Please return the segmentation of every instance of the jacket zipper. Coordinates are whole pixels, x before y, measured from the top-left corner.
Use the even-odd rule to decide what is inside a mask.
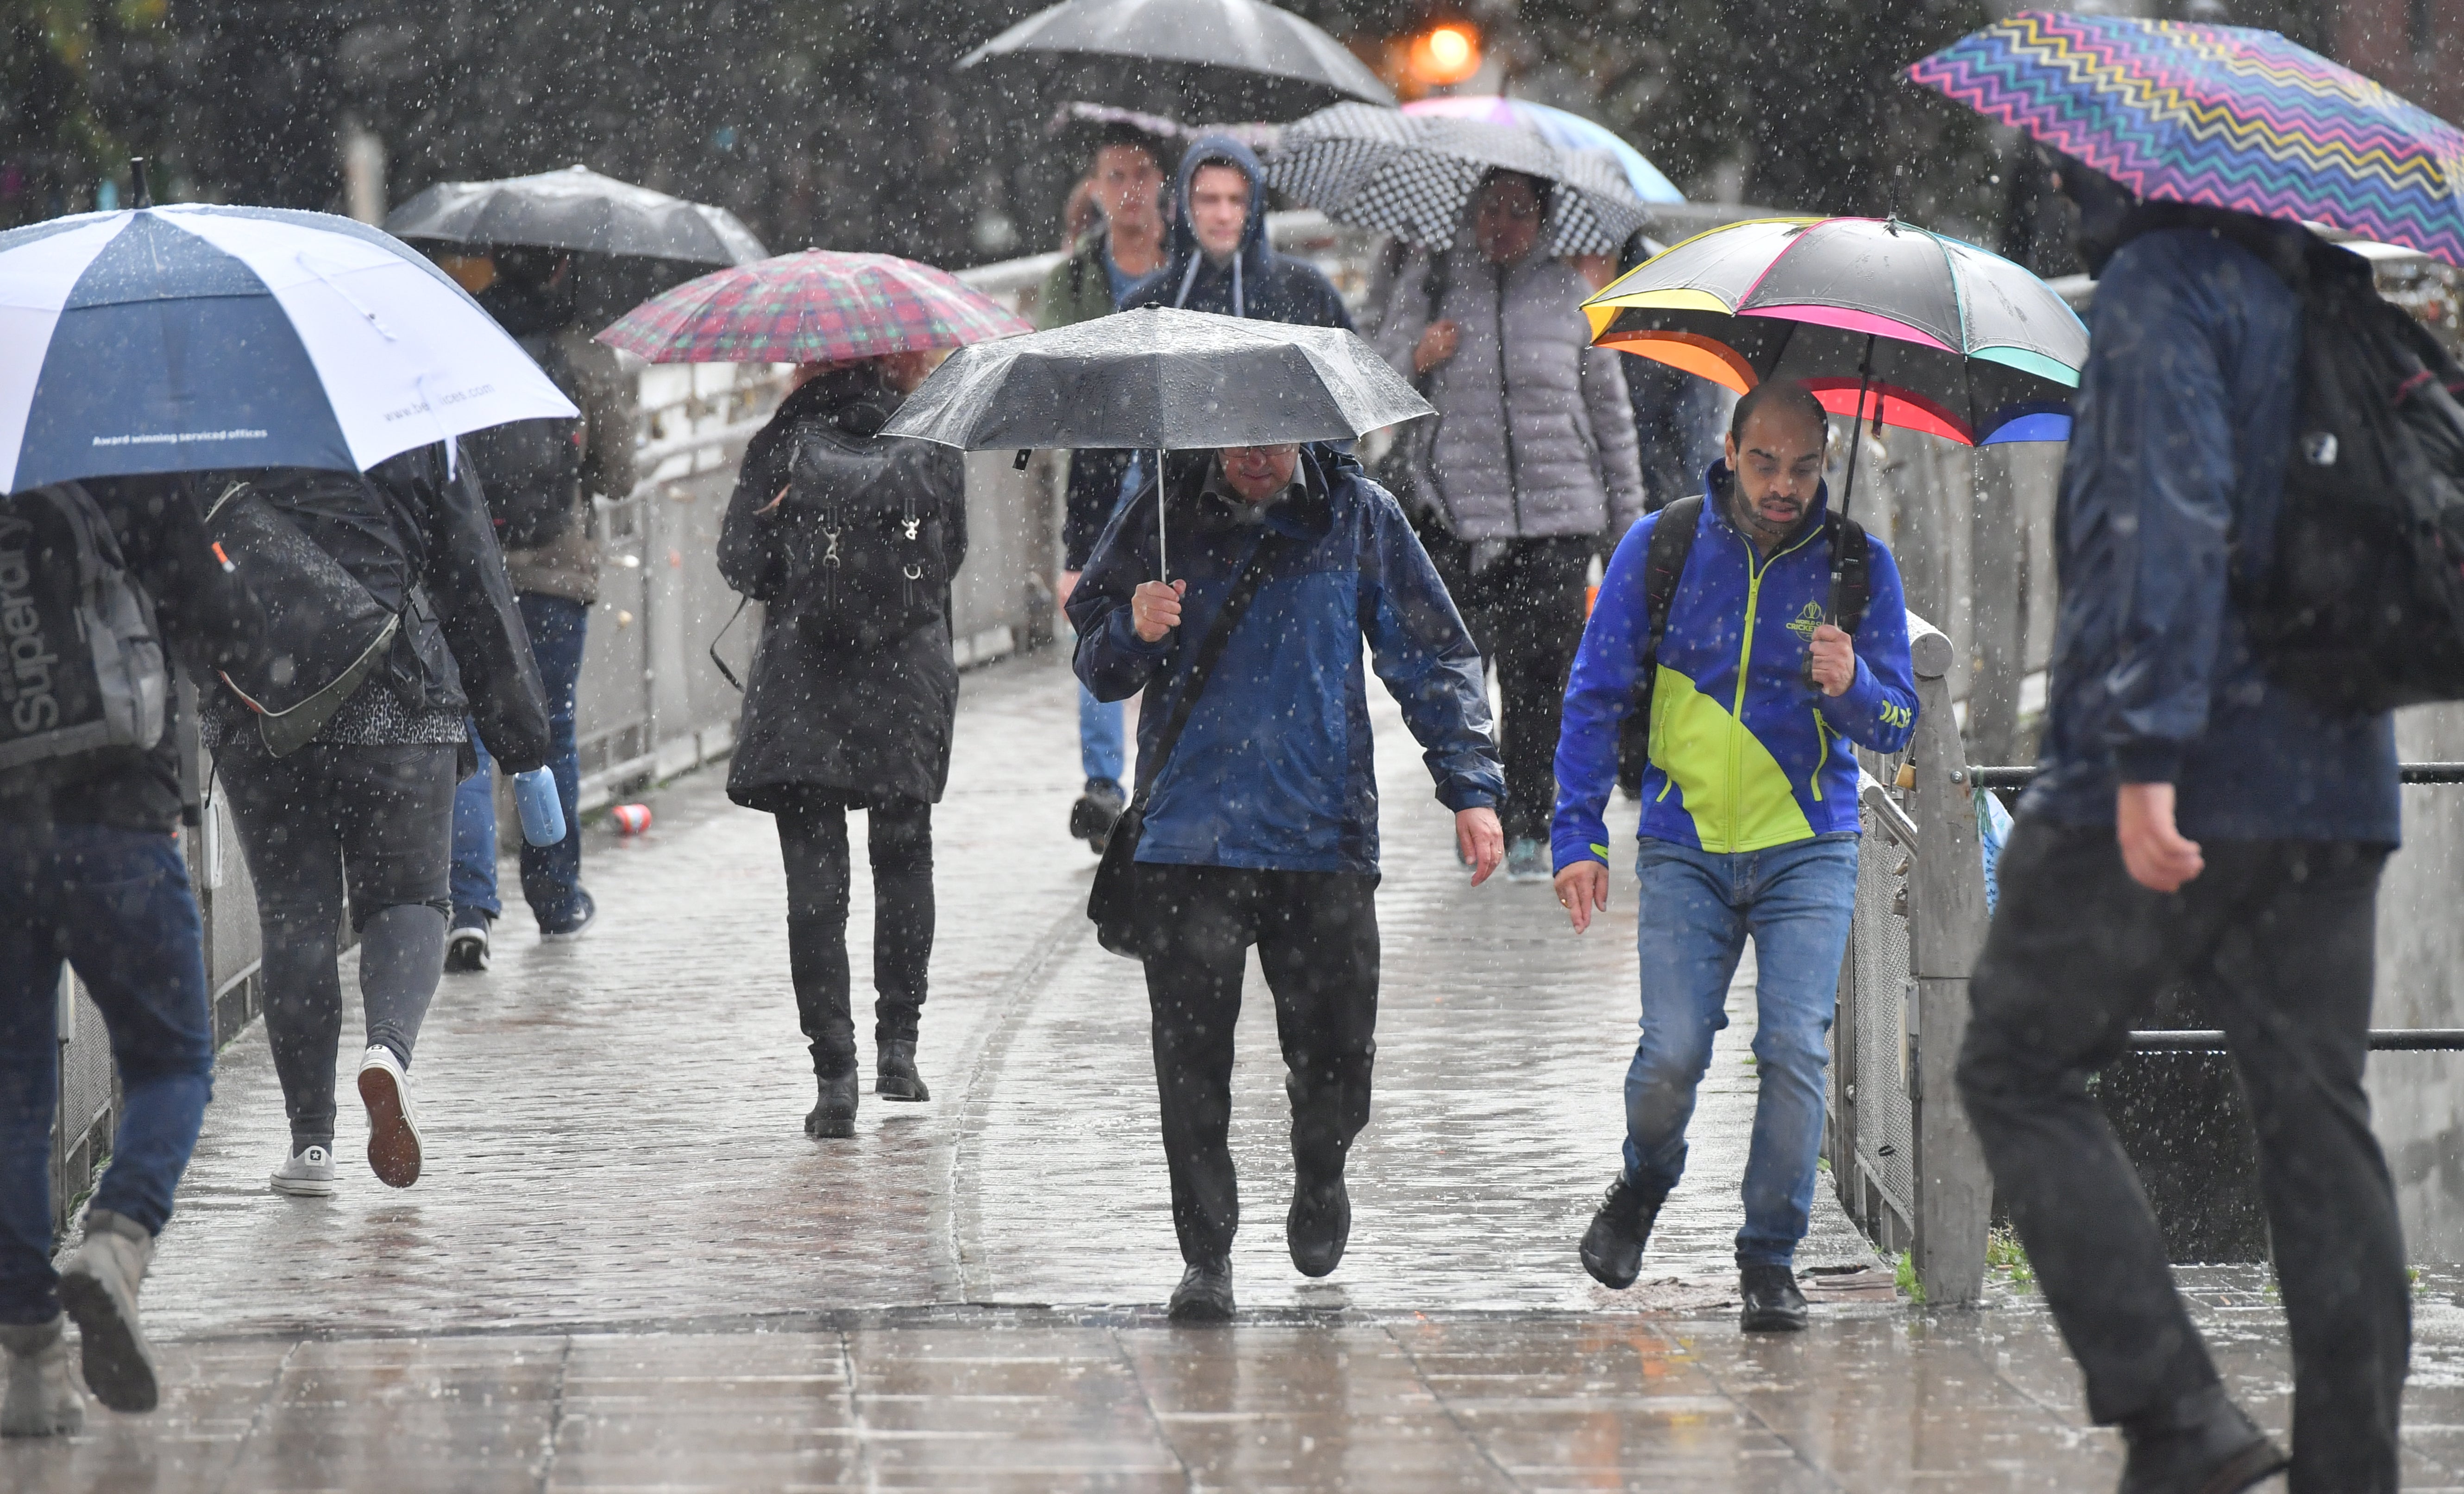
[[[1824,801],[1820,783],[1820,774],[1827,765],[1828,730],[1826,721],[1817,706],[1812,710],[1817,736],[1817,760],[1808,782],[1814,799],[1817,802]]]
[[[1515,538],[1523,538],[1524,530],[1517,458],[1513,435],[1506,332],[1507,281],[1510,266],[1497,266],[1497,292],[1495,301],[1495,335],[1498,363],[1498,383],[1500,409]]]
[[[1741,533],[1738,537],[1747,553],[1749,581],[1738,670],[1739,676],[1732,706],[1732,733],[1727,791],[1728,829],[1724,842],[1731,854],[1739,838],[1738,793],[1743,771],[1743,746],[1748,733],[1742,713],[1749,685],[1760,584],[1773,563],[1803,547],[1814,535],[1820,533],[1820,526],[1810,528],[1808,536],[1756,566],[1752,540]]]

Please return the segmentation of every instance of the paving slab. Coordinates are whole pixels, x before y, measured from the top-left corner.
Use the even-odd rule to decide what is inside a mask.
[[[1387,872],[1376,1105],[1354,1159],[1355,1232],[1342,1269],[1319,1283],[1292,1272],[1279,1238],[1290,1164],[1270,1003],[1256,981],[1240,1027],[1234,1141],[1249,1209],[1235,1259],[1244,1319],[1226,1329],[1171,1327],[1159,1307],[1177,1275],[1138,969],[1097,949],[1080,913],[1093,860],[1062,827],[1079,784],[1070,681],[1049,654],[967,674],[950,794],[935,814],[941,912],[920,1059],[935,1098],[912,1107],[865,1100],[855,1139],[817,1144],[800,1131],[813,1093],[787,978],[781,877],[770,821],[728,806],[714,773],[659,791],[649,834],[588,843],[601,923],[583,941],[545,947],[509,917],[492,973],[446,980],[415,1066],[431,1163],[415,1190],[386,1191],[357,1161],[359,1115],[344,1107],[342,1185],[333,1200],[284,1199],[264,1189],[286,1134],[261,1032],[226,1050],[206,1133],[145,1297],[165,1362],[165,1405],[146,1417],[99,1411],[78,1438],[0,1445],[0,1490],[682,1489],[2022,1490],[2104,1486],[2120,1468],[2117,1441],[2084,1422],[2076,1377],[2036,1298],[2003,1282],[1985,1311],[1932,1315],[1909,1304],[1826,1192],[1799,1264],[1821,1266],[1815,1328],[1800,1338],[1747,1338],[1735,1329],[1730,1246],[1753,1095],[1751,959],[1742,968],[1694,1126],[1692,1175],[1662,1215],[1640,1286],[1609,1294],[1581,1274],[1572,1245],[1616,1165],[1621,1073],[1635,1035],[1632,881],[1590,935],[1568,935],[1545,886],[1464,887],[1443,813],[1391,704],[1376,700]],[[2464,1487],[2464,1280],[2424,1279],[2408,1436],[2408,1487]],[[2279,1311],[2255,1269],[2184,1271],[2230,1384],[2279,1436],[2290,1410]],[[868,969],[870,893],[859,877],[850,922],[853,968]]]

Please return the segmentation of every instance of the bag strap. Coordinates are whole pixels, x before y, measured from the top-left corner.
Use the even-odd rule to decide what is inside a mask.
[[[1267,564],[1286,548],[1285,537],[1270,531],[1260,539],[1229,591],[1206,638],[1202,642],[1154,747],[1152,771],[1148,767],[1148,754],[1140,753],[1139,780],[1131,808],[1142,812],[1154,783],[1158,779],[1242,617],[1263,583]]]
[[[747,595],[741,597],[737,607],[708,647],[709,657],[726,682],[741,695],[745,688],[735,672],[718,653],[717,647],[749,605],[752,598]]]

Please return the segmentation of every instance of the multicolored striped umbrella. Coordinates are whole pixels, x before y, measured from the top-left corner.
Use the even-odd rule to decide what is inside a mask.
[[[1522,128],[1565,150],[1603,150],[1616,159],[1638,197],[1645,203],[1678,204],[1686,201],[1681,191],[1640,152],[1607,126],[1574,113],[1512,97],[1455,95],[1424,99],[1403,105],[1405,115],[1461,119]]]
[[[968,344],[1032,331],[1028,322],[942,270],[893,255],[818,251],[792,253],[723,270],[692,280],[640,305],[599,334],[596,340],[656,363],[834,363]]]
[[[1978,248],[1897,220],[1785,218],[1751,220],[1716,229],[1678,244],[1610,284],[1584,304],[1597,344],[1653,359],[1744,392],[1769,377],[1799,378],[1832,410],[1972,445],[2067,438],[2069,399],[2088,349],[2086,327],[2050,287],[2020,266]]]
[[[2278,219],[2319,221],[2368,238],[2407,246],[2452,264],[2464,265],[2464,133],[2347,69],[2265,30],[2031,11],[1984,29],[1915,63],[1908,77],[2095,167],[2144,197],[2200,204]]]

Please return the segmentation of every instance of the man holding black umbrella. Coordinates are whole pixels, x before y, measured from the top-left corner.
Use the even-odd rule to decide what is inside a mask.
[[[1344,1158],[1369,1115],[1378,963],[1376,790],[1362,662],[1363,640],[1425,754],[1477,886],[1500,864],[1504,844],[1494,807],[1503,794],[1477,650],[1397,502],[1332,446],[1282,444],[1167,457],[1168,503],[1141,494],[1112,518],[1070,601],[1078,675],[1100,699],[1146,692],[1139,721],[1143,813],[1135,852],[1138,917],[1176,1224],[1187,1270],[1170,1304],[1176,1321],[1222,1321],[1234,1312],[1229,1253],[1240,1211],[1228,1138],[1233,1039],[1248,947],[1255,946],[1275,1001],[1292,1104],[1295,1179],[1286,1234],[1294,1266],[1313,1278],[1335,1269],[1351,1224]],[[1168,523],[1174,581],[1159,579],[1159,522]]]

